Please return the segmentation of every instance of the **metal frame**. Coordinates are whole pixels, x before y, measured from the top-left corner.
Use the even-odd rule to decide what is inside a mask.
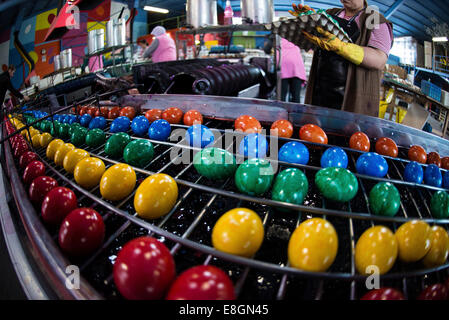
[[[358,211],[361,205],[352,201],[338,210],[322,198],[321,204],[310,206],[305,205],[301,206],[278,202],[262,197],[253,197],[230,191],[230,180],[213,186],[207,184],[204,178],[187,178],[188,171],[194,169],[192,164],[179,167],[171,162],[162,162],[173,148],[180,148],[181,154],[196,149],[181,143],[155,141],[147,139],[155,145],[156,157],[143,169],[134,167],[135,172],[142,176],[148,176],[158,172],[174,172],[173,177],[185,192],[181,193],[175,206],[167,216],[155,221],[145,221],[126,205],[132,200],[134,193],[118,203],[109,203],[98,196],[98,186],[90,190],[86,190],[77,185],[71,176],[62,169],[56,168],[45,159],[45,149],[41,148],[35,150],[49,170],[49,174],[79,194],[79,201],[89,201],[96,204],[96,208],[106,212],[103,216],[107,224],[113,215],[119,217],[124,221],[105,241],[104,245],[94,254],[86,259],[81,266],[81,270],[87,270],[114,242],[124,232],[133,225],[141,227],[151,235],[175,242],[170,249],[176,260],[184,258],[178,254],[182,248],[189,248],[206,255],[203,264],[208,264],[217,258],[236,265],[242,271],[235,285],[237,294],[241,292],[253,272],[271,272],[281,279],[276,291],[276,298],[283,299],[288,293],[288,283],[301,279],[316,281],[319,285],[314,294],[317,299],[322,298],[324,281],[339,280],[350,284],[350,298],[355,299],[357,295],[357,284],[365,280],[366,276],[355,273],[354,258],[354,249],[356,238],[364,221],[372,224],[380,222],[393,225],[414,219],[421,219],[448,228],[449,219],[437,220],[433,218],[427,205],[432,191],[441,189],[423,185],[412,184],[402,181],[401,172],[408,160],[387,158],[391,166],[390,175],[383,180],[356,174],[360,186],[361,200],[368,208],[367,185],[381,181],[390,181],[405,191],[410,202],[401,201],[400,216],[392,218],[381,217]],[[348,234],[346,247],[352,257],[349,269],[315,273],[302,271],[291,267],[284,261],[283,265],[255,258],[244,258],[224,253],[196,240],[195,232],[210,215],[210,209],[219,198],[245,205],[251,204],[267,208],[262,217],[266,228],[274,226],[274,221],[280,217],[273,210],[279,207],[296,211],[296,218],[289,224],[293,228],[306,219],[315,216],[347,222]],[[359,126],[363,128],[369,125],[375,125],[396,138],[411,134],[414,139],[433,140],[438,144],[442,139],[425,134],[421,136],[419,131],[375,118],[357,115],[352,115],[352,120],[348,113],[316,107],[249,99],[168,95],[141,96],[125,96],[121,100],[145,109],[147,104],[154,108],[175,101],[183,101],[185,110],[194,107],[201,110],[208,110],[204,114],[208,119],[206,125],[217,128],[219,140],[223,139],[227,122],[218,119],[234,119],[240,115],[250,113],[264,122],[271,122],[280,117],[288,117],[297,126],[302,125],[303,116],[316,116],[328,133],[342,134],[341,127],[353,122],[355,116],[359,121]],[[61,264],[68,263],[60,254],[52,252],[54,244],[51,238],[42,242],[46,232],[33,209],[26,205],[28,201],[23,193],[19,196],[26,212],[22,213],[23,224],[33,223],[41,235],[37,238],[36,232],[28,231],[38,250],[43,256],[42,260],[54,259],[48,266],[56,275]],[[434,275],[439,278],[449,267],[449,262],[436,268],[424,269],[400,270],[381,276],[382,281],[401,281],[407,294],[407,281],[426,275]],[[197,194],[208,195],[202,207],[195,209],[195,215],[187,226],[175,232],[168,227],[176,217],[175,212],[187,204],[188,200]],[[102,151],[103,147],[91,148],[81,145],[93,156],[102,159],[108,167],[121,161],[107,158]],[[9,161],[8,169],[12,174],[11,183],[19,188],[21,184],[13,166],[9,146],[5,143]],[[279,162],[282,167],[295,167],[312,176],[320,168],[313,165],[295,165]],[[79,293],[80,298],[88,298],[90,293],[90,286],[84,283]],[[345,148],[350,157],[350,166],[354,167],[358,152]],[[328,147],[302,141],[311,148]],[[441,146],[443,151],[449,153],[449,143]],[[186,129],[186,126],[175,125],[174,128]],[[104,281],[110,282],[113,276],[109,275]],[[419,208],[421,203],[425,204],[423,209]],[[55,279],[57,287],[62,285]],[[425,278],[420,278],[423,286]]]

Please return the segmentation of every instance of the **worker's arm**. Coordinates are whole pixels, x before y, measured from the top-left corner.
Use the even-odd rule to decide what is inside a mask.
[[[383,70],[388,59],[387,55],[381,50],[369,47],[363,47],[355,44],[343,42],[334,35],[326,31],[319,27],[317,27],[317,31],[322,35],[321,37],[315,36],[303,31],[304,34],[307,39],[321,48],[325,50],[334,52],[356,65],[371,69]]]
[[[384,70],[386,64],[388,60],[388,57],[386,53],[379,49],[370,47],[363,47],[364,52],[364,56],[363,61],[360,65],[366,68],[371,69]]]
[[[158,47],[159,46],[159,42],[158,39],[154,39],[151,44],[145,51],[143,55],[143,58],[147,59],[151,58],[151,57]]]
[[[12,81],[7,81],[6,86],[7,84],[7,88],[11,93],[11,94],[18,98],[23,99],[24,97],[19,91],[14,88],[11,82]]]

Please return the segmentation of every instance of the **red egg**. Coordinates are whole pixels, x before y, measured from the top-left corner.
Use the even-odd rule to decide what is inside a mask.
[[[445,157],[441,158],[441,167],[444,169],[449,170],[449,157]]]
[[[162,119],[162,110],[160,109],[149,109],[145,114],[145,116],[150,123],[150,124],[154,122],[155,121]]]
[[[99,213],[90,208],[80,208],[72,211],[66,216],[61,225],[59,232],[59,244],[62,250],[69,255],[78,257],[90,254],[100,247],[104,240],[105,230],[103,219]]]
[[[167,121],[171,124],[180,124],[183,116],[183,114],[182,110],[176,107],[171,107],[167,109],[162,113],[162,119],[166,120]]]
[[[364,152],[369,152],[370,150],[370,140],[368,136],[365,133],[361,132],[355,132],[351,137],[349,143],[350,148],[356,150],[358,150]]]
[[[300,139],[306,141],[315,143],[326,144],[328,143],[328,138],[326,134],[320,127],[313,124],[308,124],[303,126],[300,130]]]
[[[29,150],[29,148],[25,141],[21,141],[17,143],[14,148],[14,157],[17,158],[18,158],[27,151]]]
[[[435,152],[432,152],[427,155],[427,164],[434,164],[438,166],[439,167],[441,167],[441,159],[439,154]]]
[[[140,237],[129,242],[124,246],[118,254],[113,269],[113,273],[114,281],[119,291],[124,298],[131,300],[151,300],[163,298],[167,290],[171,284],[175,276],[175,264],[172,256],[166,246],[157,240],[151,237]]]
[[[203,117],[199,111],[195,110],[189,110],[189,111],[185,113],[183,119],[184,125],[191,126],[197,124],[203,124]]]
[[[97,108],[97,109],[95,113],[96,118],[97,116],[101,116],[105,118],[107,118],[109,113],[109,109],[106,107],[100,107],[100,109]]]
[[[276,120],[272,125],[270,130],[270,134],[273,136],[277,136],[283,138],[290,138],[292,137],[294,128],[291,122],[287,120]]]
[[[88,106],[87,113],[88,114],[93,118],[94,118],[96,113],[98,109],[97,107],[93,106],[89,107]]]
[[[425,288],[418,298],[418,300],[447,300],[448,298],[448,290],[446,286],[442,284],[434,284]]]
[[[40,176],[36,178],[35,178],[31,184],[29,190],[29,194],[31,201],[32,201],[40,205],[44,199],[47,194],[53,189],[57,187],[58,187],[58,182],[54,179],[50,177],[46,176]]]
[[[362,297],[361,300],[405,300],[403,294],[399,291],[395,289],[391,288],[381,288],[379,289],[371,290]]]
[[[23,169],[31,162],[39,159],[39,158],[36,153],[29,151],[28,151],[24,153],[20,156],[19,164],[21,169],[22,168]]]
[[[234,285],[228,276],[221,270],[215,267],[201,265],[189,269],[182,273],[175,281],[171,287],[166,297],[167,300],[235,300]]]
[[[85,114],[88,114],[88,108],[90,107],[86,106],[84,106],[80,108],[79,115],[81,116]]]
[[[234,124],[236,132],[237,131],[241,131],[245,133],[261,133],[262,129],[262,127],[259,121],[255,118],[251,116],[247,115],[242,115],[236,119]]]
[[[31,161],[26,167],[23,174],[23,179],[24,183],[28,185],[31,184],[34,179],[40,176],[46,175],[45,174],[45,167],[43,163],[39,161]]]
[[[136,112],[134,108],[129,106],[127,107],[122,108],[119,115],[127,117],[132,121],[136,115]]]
[[[389,138],[384,137],[377,140],[375,147],[376,152],[381,155],[392,157],[394,158],[398,156],[398,148],[396,144],[393,140]]]
[[[111,119],[115,119],[120,116],[120,107],[116,106],[117,107],[113,107],[109,110],[108,114],[108,118]]]
[[[411,147],[408,152],[408,156],[409,160],[424,164],[427,162],[427,154],[424,148],[420,146],[416,145],[415,145]]]
[[[67,188],[63,187],[58,187],[51,190],[45,197],[43,201],[41,211],[43,220],[49,224],[55,225],[59,225],[69,213],[77,208],[77,199],[75,193],[71,190]]]

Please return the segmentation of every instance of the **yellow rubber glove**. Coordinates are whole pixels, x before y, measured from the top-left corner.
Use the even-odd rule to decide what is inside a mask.
[[[314,11],[315,13],[315,10],[309,6],[308,5],[304,5],[304,6],[300,4],[298,6],[294,4],[292,4],[292,6],[294,10],[289,10],[289,13],[294,16],[298,17],[301,14],[310,11]]]
[[[304,30],[303,33],[307,39],[318,46],[324,50],[334,52],[356,65],[360,65],[363,61],[364,57],[364,50],[361,46],[354,44],[344,42],[339,39],[334,35],[324,30],[320,27],[316,27],[317,30],[323,37],[314,36]]]

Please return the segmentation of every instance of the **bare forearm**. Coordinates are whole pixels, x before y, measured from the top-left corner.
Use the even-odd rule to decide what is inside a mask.
[[[370,69],[384,70],[384,68],[387,62],[388,58],[388,56],[382,51],[381,50],[369,47],[363,47],[364,51],[364,58],[362,63],[360,66]]]

